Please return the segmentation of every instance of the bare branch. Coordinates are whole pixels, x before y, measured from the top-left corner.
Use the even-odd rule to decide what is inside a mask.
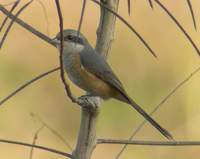
[[[15,21],[15,19],[11,19],[13,20],[11,21],[9,27],[8,25],[7,29],[4,34],[3,37],[0,42],[0,48],[2,48],[4,42],[11,28]],[[24,8],[25,9],[34,1],[32,0],[28,2],[21,8],[20,9],[16,14],[15,17],[18,17],[20,14],[20,12],[21,14],[23,10],[24,12]]]
[[[46,147],[38,145],[34,145],[27,143],[17,141],[9,140],[0,139],[0,143],[12,144],[17,145],[23,146],[26,147],[34,147],[34,148],[49,152],[51,152],[55,154],[56,154],[70,158],[72,158],[72,155],[68,153],[63,152],[58,150]]]
[[[22,20],[18,18],[11,13],[0,4],[0,11],[6,15],[11,19],[14,19],[16,23],[17,23],[21,26],[27,30],[41,39],[54,46],[55,46],[55,44],[52,40],[52,39],[47,36],[31,26],[31,25],[28,24]]]
[[[48,18],[49,20],[45,6],[41,0],[37,0],[42,8],[43,12],[44,12],[44,16],[46,21],[46,29],[48,37],[50,32],[49,31],[49,22]]]
[[[200,146],[200,141],[152,141],[136,140],[132,141],[128,140],[121,140],[105,139],[98,139],[97,142],[97,144],[123,144],[134,145],[153,146]]]
[[[187,82],[196,74],[200,71],[200,67],[198,67],[198,68],[194,70],[191,74],[178,84],[166,97],[162,100],[161,101],[156,107],[154,107],[153,111],[149,114],[152,115],[167,101],[171,96],[175,94],[175,92],[183,86]],[[130,140],[128,141],[132,140],[135,135],[140,131],[147,121],[145,120],[143,120],[143,123],[142,121],[136,129],[135,129],[131,135],[128,140]],[[126,143],[118,154],[117,153],[116,159],[119,159],[121,155],[124,151],[128,145]]]
[[[36,115],[33,113],[31,113],[31,115],[33,118],[37,118],[39,122],[43,125],[52,133],[62,141],[72,152],[72,146],[62,137],[63,136],[59,134],[56,130],[51,127],[45,122],[37,115]]]
[[[131,12],[131,0],[127,0],[128,4],[128,13],[130,16]]]
[[[198,54],[200,55],[200,51],[190,36],[180,23],[178,21],[172,14],[173,13],[169,13],[171,12],[158,0],[154,0],[166,13],[173,21],[184,34],[186,37],[190,42]]]
[[[37,30],[28,24],[26,23],[22,20],[16,17],[3,7],[4,6],[0,4],[0,11],[1,11],[12,19],[15,19],[16,24],[17,23],[38,37],[42,39],[52,45],[55,46],[55,45],[52,40],[53,39],[51,39],[47,36]],[[147,43],[141,36],[127,21],[114,11],[110,9],[103,4],[95,0],[90,0],[97,4],[103,7],[107,10],[113,14],[118,18],[138,37],[147,48],[153,55],[155,57],[157,57],[155,53],[150,47]]]
[[[14,2],[14,4],[9,12],[12,13],[15,8],[17,7],[20,1],[21,0],[16,0],[18,1]],[[0,27],[0,32],[1,32],[9,17],[7,15],[6,17],[3,21]]]
[[[104,4],[99,2],[100,1],[94,0],[90,0],[104,8],[113,14],[127,26],[140,40],[146,47],[151,53],[154,57],[158,57],[157,56],[155,53],[144,39],[130,24],[121,16],[111,9],[109,8]]]
[[[153,9],[153,4],[152,0],[148,0],[149,2],[150,7]]]
[[[6,7],[7,6],[8,6],[12,5],[18,1],[20,0],[15,0],[15,1],[4,4],[2,5]]]
[[[55,0],[56,5],[57,9],[58,17],[59,18],[60,34],[61,38],[60,39],[60,57],[59,55],[60,59],[59,57],[60,61],[60,73],[61,79],[64,85],[65,89],[66,92],[68,96],[71,100],[72,102],[77,103],[77,100],[76,99],[71,92],[69,84],[66,82],[64,74],[63,63],[62,59],[63,53],[63,21],[62,12],[60,6],[59,0]]]
[[[41,132],[44,127],[44,125],[43,125],[35,132],[35,136],[34,134],[32,145],[35,145],[38,138],[38,134]],[[29,159],[32,159],[33,157],[33,155],[34,147],[31,147]]]
[[[87,0],[83,0],[83,3],[81,13],[79,24],[78,29],[78,36],[79,36],[81,29],[81,28],[83,21],[85,9]]]
[[[59,67],[52,69],[46,72],[41,74],[30,80],[21,86],[11,93],[6,97],[0,101],[0,106],[3,104],[19,92],[31,84],[44,77],[60,69],[60,67]]]
[[[196,21],[193,9],[192,4],[190,0],[187,0],[188,8],[189,6],[190,12],[192,17],[193,23],[195,30],[197,30]]]

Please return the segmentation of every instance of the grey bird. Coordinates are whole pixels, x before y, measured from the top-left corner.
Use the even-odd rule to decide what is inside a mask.
[[[117,99],[130,105],[138,112],[149,122],[164,136],[169,139],[173,139],[171,134],[163,128],[151,117],[135,102],[129,97],[120,81],[104,58],[92,48],[87,39],[80,32],[80,34],[75,30],[67,29],[63,31],[63,62],[64,68],[70,80],[80,88],[86,91],[92,96],[97,96],[102,98],[105,100],[111,98]],[[54,41],[58,49],[60,49],[60,39],[61,37],[59,32],[56,37],[55,36]]]

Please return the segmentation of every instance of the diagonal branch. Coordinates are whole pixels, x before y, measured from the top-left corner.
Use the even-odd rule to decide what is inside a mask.
[[[200,67],[198,67],[198,68],[194,70],[191,74],[178,84],[166,97],[162,100],[161,101],[156,107],[154,107],[153,111],[149,114],[152,115],[168,100],[173,94],[174,96],[175,91],[176,93],[178,89],[179,89],[195,75],[200,71]],[[143,120],[139,125],[133,132],[129,138],[128,140],[130,140],[128,141],[132,140],[135,135],[140,131],[147,121],[145,120]],[[125,144],[117,155],[116,158],[116,159],[120,159],[119,158],[124,151],[127,147],[129,145]]]
[[[36,29],[19,18],[18,18],[7,10],[7,9],[4,8],[3,5],[0,4],[0,11],[6,15],[11,19],[15,19],[16,24],[17,23],[24,28],[30,32],[34,35],[45,41],[50,44],[54,46],[55,46],[55,44],[52,40],[52,39],[47,36]]]
[[[196,21],[193,9],[192,4],[190,0],[187,0],[188,8],[189,6],[190,12],[192,17],[193,23],[195,30],[197,30]]]
[[[3,37],[0,42],[0,49],[1,49],[6,38],[11,28],[15,21],[15,19],[11,19],[13,20],[11,21],[9,27],[8,25],[7,29],[4,34]],[[28,2],[21,8],[20,9],[16,14],[15,17],[18,17],[20,14],[20,12],[21,14],[23,10],[24,12],[24,8],[25,9],[34,1],[32,0]]]
[[[178,21],[172,14],[173,13],[169,13],[171,12],[158,0],[154,0],[157,4],[158,5],[163,9],[166,13],[173,21],[183,33],[190,42],[198,54],[200,55],[200,51],[190,36],[180,23]]]
[[[61,134],[57,133],[59,132],[57,131],[51,127],[45,122],[41,119],[42,118],[37,115],[33,113],[29,114],[34,118],[37,118],[40,123],[52,133],[62,141],[72,152],[72,146],[63,138]]]
[[[43,124],[35,133],[33,139],[32,145],[36,145],[36,142],[38,138],[39,133],[43,130],[44,126]],[[32,159],[33,158],[34,148],[35,147],[31,147],[29,158],[30,159]]]
[[[128,27],[140,40],[151,53],[154,57],[158,57],[157,56],[155,53],[144,39],[133,27],[134,26],[132,26],[121,16],[111,9],[109,8],[104,4],[99,2],[100,1],[94,0],[90,0],[93,2],[99,5],[113,14]]]
[[[153,4],[152,0],[148,0],[149,2],[150,7],[153,9]]]
[[[34,147],[34,148],[49,152],[51,152],[55,154],[56,154],[70,158],[72,158],[72,155],[68,153],[63,152],[58,150],[46,147],[38,145],[35,145],[27,143],[16,141],[12,140],[8,140],[0,139],[0,143],[4,143],[9,144],[18,145],[26,147]]]
[[[22,85],[14,91],[11,93],[6,97],[4,99],[0,100],[0,106],[3,104],[18,93],[19,92],[31,84],[37,81],[38,80],[39,80],[44,77],[60,69],[60,67],[58,67],[53,69],[52,69],[46,72],[41,74],[30,80],[24,84]]]
[[[47,36],[34,28],[33,27],[22,20],[16,17],[12,14],[0,4],[0,11],[7,15],[9,18],[14,19],[16,20],[14,21],[38,37],[50,44],[54,46],[55,46],[55,43]],[[90,0],[104,8],[113,14],[118,18],[138,37],[145,46],[151,53],[154,57],[157,57],[155,53],[148,44],[143,38],[129,23],[122,17],[114,11],[102,3],[101,3],[96,0]]]
[[[18,1],[14,2],[14,4],[9,12],[12,13],[15,8],[17,7],[20,1],[21,0],[16,0]],[[1,32],[9,17],[7,15],[6,17],[3,21],[0,27],[0,32]]]
[[[46,32],[49,37],[50,32],[49,29],[49,19],[46,8],[45,9],[45,4],[42,4],[44,3],[40,0],[37,0],[41,7],[43,11],[45,20],[46,20],[46,31],[48,32]]]
[[[97,142],[97,144],[126,144],[130,145],[151,146],[200,146],[200,141],[153,141],[137,140],[132,141],[128,140],[122,140],[106,139],[98,139]]]

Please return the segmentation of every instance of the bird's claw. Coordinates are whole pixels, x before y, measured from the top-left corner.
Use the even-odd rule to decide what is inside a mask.
[[[94,110],[98,108],[102,101],[102,99],[100,97],[88,95],[82,95],[84,96],[80,96],[78,99],[79,106],[80,104],[81,106],[89,109],[93,109]]]

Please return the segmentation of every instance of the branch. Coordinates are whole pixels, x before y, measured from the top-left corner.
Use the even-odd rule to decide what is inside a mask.
[[[33,139],[32,145],[36,145],[36,142],[38,138],[39,133],[41,132],[44,127],[44,125],[42,125],[35,133]],[[34,147],[31,147],[29,158],[30,159],[34,158],[33,157]]]
[[[49,20],[47,19],[49,19],[47,14],[47,10],[46,10],[45,6],[41,0],[37,0],[41,7],[43,11],[45,20],[46,20],[46,31],[48,32],[46,32],[49,37],[50,32],[49,29]]]
[[[130,16],[131,12],[131,0],[127,0],[128,6],[128,13]]]
[[[18,5],[20,1],[21,0],[16,0],[18,1],[14,2],[14,4],[9,12],[12,13],[13,11]],[[1,32],[9,17],[7,15],[6,17],[3,21],[0,28],[0,32]]]
[[[174,88],[166,97],[162,100],[161,101],[156,107],[154,107],[153,111],[149,114],[152,116],[167,100],[179,89],[187,82],[196,74],[200,71],[200,67],[199,67],[196,69],[187,77]],[[132,140],[135,135],[140,131],[147,121],[145,120],[143,120],[139,125],[133,132],[129,138],[128,140],[130,140],[128,141]],[[116,159],[120,159],[119,158],[126,148],[127,146],[127,144],[125,144],[118,154],[117,153]]]
[[[108,7],[103,3],[101,2],[96,1],[98,0],[90,0],[93,1],[95,3],[99,5],[114,15],[128,27],[140,40],[151,53],[154,57],[157,57],[155,53],[148,44],[138,32],[127,22],[124,18]]]
[[[72,150],[72,146],[62,137],[63,136],[59,134],[56,130],[51,127],[45,122],[37,115],[36,115],[33,113],[29,114],[34,118],[35,118],[46,128],[59,139],[69,148],[69,150],[73,151]]]
[[[15,0],[15,1],[4,4],[1,4],[6,7],[7,6],[8,6],[12,5],[18,1],[19,0]]]
[[[58,150],[46,147],[38,145],[35,145],[27,143],[17,141],[9,140],[0,139],[0,143],[4,143],[18,145],[26,147],[34,147],[34,148],[49,152],[51,152],[55,154],[56,154],[70,158],[72,158],[72,155],[68,153],[63,152]]]
[[[24,28],[30,32],[34,35],[45,41],[50,44],[54,46],[55,46],[55,44],[52,40],[52,39],[47,36],[31,26],[31,25],[28,24],[22,20],[18,18],[12,14],[0,4],[0,11],[6,15],[11,19],[15,19],[16,24],[17,23]]]
[[[20,12],[21,14],[23,10],[24,12],[24,8],[25,9],[34,1],[32,0],[28,2],[21,8],[20,9],[16,14],[14,19],[12,19],[12,20],[7,28],[7,29],[4,34],[3,37],[0,42],[0,49],[1,49],[6,38],[10,30],[16,19],[16,16],[17,18],[20,14]]]
[[[173,13],[169,13],[171,12],[158,0],[154,0],[166,13],[173,21],[183,33],[192,45],[198,54],[200,55],[200,51],[190,36],[180,23],[178,21],[172,14]]]
[[[152,0],[148,0],[149,2],[150,7],[153,9],[153,4]]]
[[[60,67],[59,67],[52,69],[46,72],[41,74],[30,80],[21,86],[11,93],[6,97],[0,101],[0,106],[3,104],[19,92],[31,84],[44,77],[60,69]]]
[[[52,39],[47,36],[34,28],[33,27],[22,20],[18,18],[17,18],[6,9],[0,4],[0,11],[7,15],[9,18],[14,19],[16,20],[14,21],[38,37],[50,44],[54,46],[55,46],[55,44],[52,40]],[[99,5],[107,10],[113,14],[118,18],[133,32],[141,41],[145,46],[151,53],[155,57],[157,57],[155,53],[150,47],[148,44],[143,38],[129,23],[122,17],[114,11],[111,9],[107,7],[102,3],[99,2],[95,0],[90,0],[93,2],[98,5]]]
[[[106,139],[98,139],[97,142],[97,144],[123,144],[134,145],[153,146],[200,146],[200,141],[152,141],[136,140],[132,141],[128,140],[122,140]]]
[[[59,0],[55,0],[56,5],[57,9],[58,17],[59,18],[60,34],[61,38],[60,39],[60,57],[59,55],[60,63],[60,76],[65,88],[65,90],[68,96],[71,100],[72,102],[77,103],[77,99],[73,96],[72,92],[71,92],[69,84],[66,82],[64,74],[63,61],[62,59],[63,55],[63,21],[62,12],[60,6]]]
[[[81,29],[83,21],[85,10],[87,0],[83,0],[83,3],[81,13],[79,24],[78,29],[78,36],[79,36]]]
[[[190,12],[192,17],[193,23],[195,30],[197,30],[196,21],[193,9],[192,5],[190,0],[187,0],[188,8],[189,6]]]

